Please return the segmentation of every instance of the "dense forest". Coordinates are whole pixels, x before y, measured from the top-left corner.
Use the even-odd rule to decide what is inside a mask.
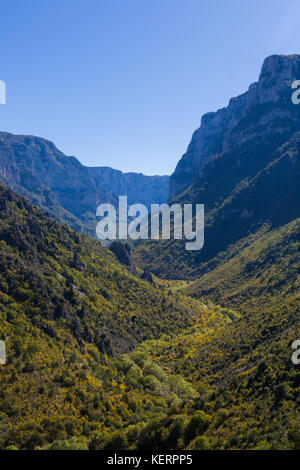
[[[113,253],[95,240],[58,223],[20,196],[1,185],[0,194],[0,234],[1,256],[0,339],[5,340],[7,351],[7,364],[0,366],[0,448],[5,449],[231,449],[239,448],[262,449],[299,448],[299,372],[291,361],[291,344],[299,327],[297,284],[299,269],[295,263],[284,281],[288,259],[283,241],[289,236],[290,256],[299,255],[299,222],[270,234],[262,232],[258,240],[245,240],[241,250],[221,260],[217,269],[199,281],[193,282],[160,280],[154,276],[151,283],[132,273],[118,262]],[[270,263],[270,270],[259,270],[259,262]],[[239,262],[247,257],[246,270]],[[237,284],[244,286],[238,294],[235,289]],[[276,263],[271,263],[272,257],[277,255]],[[228,269],[231,273],[230,282],[226,273]]]

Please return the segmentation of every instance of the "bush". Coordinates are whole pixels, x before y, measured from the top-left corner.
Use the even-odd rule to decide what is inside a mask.
[[[259,441],[255,449],[256,450],[269,450],[271,446],[266,440],[262,440],[260,441]]]
[[[122,433],[118,431],[114,432],[107,432],[103,433],[97,432],[92,438],[89,446],[91,450],[126,450],[128,446],[128,442],[126,436]]]
[[[145,388],[151,390],[149,391],[158,392],[161,388],[161,384],[159,381],[155,376],[151,375],[147,375],[143,380],[143,384]]]
[[[73,437],[67,440],[60,440],[54,441],[48,448],[47,446],[47,450],[88,450],[88,446],[87,441],[85,438],[81,437]]]
[[[193,415],[185,429],[184,438],[185,442],[187,443],[194,439],[197,435],[202,434],[208,427],[211,421],[211,416],[206,414],[202,411],[196,411]]]
[[[187,418],[183,415],[178,415],[173,419],[169,429],[169,433],[166,439],[166,443],[168,447],[172,449],[177,448],[178,440],[183,437]]]
[[[197,436],[190,444],[188,447],[188,449],[193,450],[210,450],[210,444],[206,436]]]

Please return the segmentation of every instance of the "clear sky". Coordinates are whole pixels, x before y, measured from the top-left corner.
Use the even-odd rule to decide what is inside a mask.
[[[7,87],[7,105],[0,105],[0,130],[16,133],[37,135],[51,139],[66,155],[74,155],[84,164],[92,166],[106,165],[126,171],[140,171],[146,174],[170,174],[185,151],[193,132],[199,125],[202,114],[226,105],[231,97],[245,91],[251,82],[256,81],[264,58],[275,53],[287,54],[300,53],[300,0],[0,0],[0,80],[5,80]]]

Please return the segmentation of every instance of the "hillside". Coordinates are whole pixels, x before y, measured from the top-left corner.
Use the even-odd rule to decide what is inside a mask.
[[[7,347],[7,364],[0,367],[0,448],[11,446],[28,449],[48,445],[57,440],[63,441],[74,437],[74,442],[59,445],[86,446],[95,437],[98,447],[97,432],[114,433],[129,425],[134,443],[145,424],[158,417],[163,418],[172,408],[172,404],[178,402],[183,410],[197,394],[190,383],[179,377],[162,373],[162,389],[158,388],[155,369],[149,362],[138,366],[126,356],[139,343],[164,336],[170,337],[197,322],[201,325],[222,324],[228,322],[226,312],[217,314],[205,310],[202,303],[189,297],[176,295],[162,286],[157,287],[134,276],[117,262],[113,254],[94,239],[77,233],[67,227],[59,224],[23,198],[2,186],[0,190],[0,273],[0,334]],[[80,437],[80,444],[75,440]]]
[[[2,186],[0,190],[0,220],[1,272],[0,323],[1,339],[6,341],[8,362],[0,368],[0,448],[101,449],[130,449],[287,448],[298,447],[299,435],[296,412],[299,408],[299,375],[290,360],[291,352],[290,344],[299,328],[298,297],[292,286],[297,284],[297,263],[288,278],[295,277],[291,284],[280,283],[280,275],[288,258],[282,253],[281,262],[269,269],[278,283],[266,298],[267,286],[261,293],[251,291],[249,279],[246,300],[235,302],[236,309],[232,309],[230,272],[234,270],[229,265],[226,279],[226,260],[222,260],[224,267],[222,295],[216,298],[225,308],[218,307],[208,299],[218,290],[211,279],[202,284],[154,280],[157,287],[134,276],[117,262],[112,253],[94,240],[57,223],[27,201]],[[248,264],[264,253],[269,260],[268,250],[278,241],[278,253],[286,236],[290,236],[291,256],[297,259],[300,226],[299,222],[270,239],[262,232],[262,241],[250,250]],[[204,296],[207,305],[189,296]],[[245,276],[236,269],[238,282]],[[257,272],[255,268],[250,271],[253,282]],[[252,240],[244,242],[246,251]],[[202,293],[198,285],[206,287]]]
[[[290,345],[300,336],[300,218],[281,227],[271,230],[266,225],[257,233],[241,240],[230,249],[209,262],[211,270],[198,279],[179,288],[179,292],[201,299],[210,307],[218,304],[232,313],[233,322],[209,332],[191,329],[169,340],[157,342],[157,346],[149,349],[152,360],[158,361],[160,365],[189,379],[200,394],[201,408],[213,418],[206,435],[215,449],[265,448],[270,449],[299,448],[300,440],[300,379],[299,366],[293,365],[291,358],[293,350]]]

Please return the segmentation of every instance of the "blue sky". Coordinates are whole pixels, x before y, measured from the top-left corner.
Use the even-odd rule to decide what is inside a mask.
[[[106,165],[126,171],[140,171],[146,174],[170,174],[185,151],[193,132],[199,125],[202,114],[226,105],[231,97],[245,91],[251,82],[256,81],[264,58],[274,53],[288,54],[300,52],[300,0],[3,0],[0,6],[0,80],[5,80],[7,87],[7,105],[0,105],[0,129],[15,133],[38,135],[50,139],[67,155],[74,155],[84,164],[94,166]]]

